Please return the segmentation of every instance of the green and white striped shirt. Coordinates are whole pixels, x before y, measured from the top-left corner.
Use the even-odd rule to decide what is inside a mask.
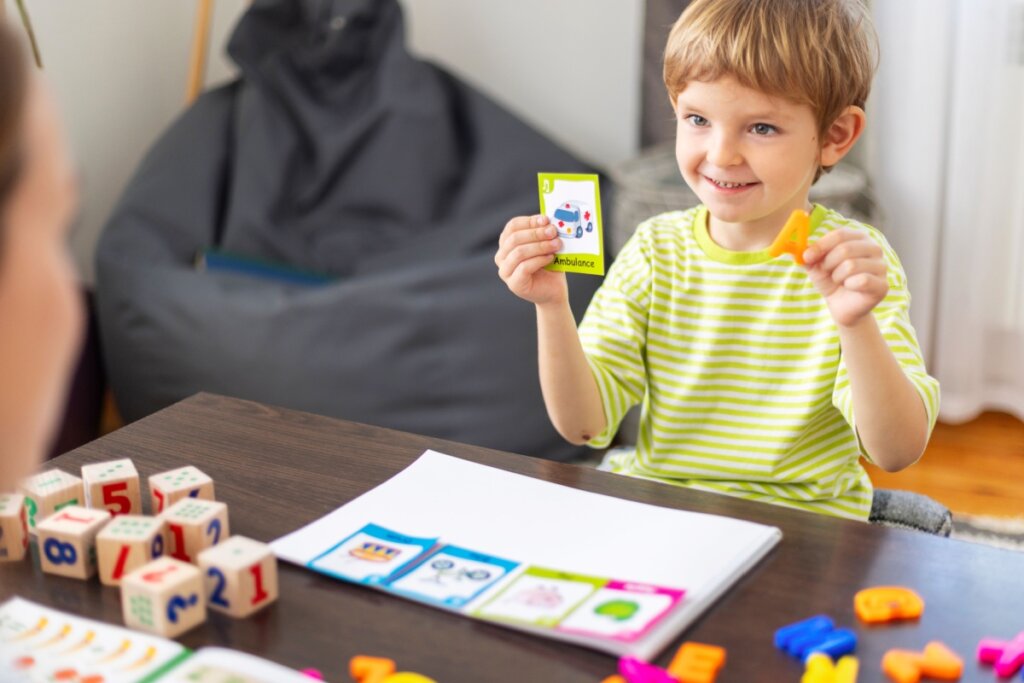
[[[612,460],[612,471],[850,518],[867,519],[871,507],[872,485],[858,458],[864,453],[857,437],[849,380],[840,353],[838,331],[824,301],[801,267],[788,254],[773,259],[766,251],[732,252],[717,246],[708,235],[706,207],[700,206],[688,211],[666,213],[642,223],[614,263],[580,325],[580,336],[602,397],[608,428],[589,442],[594,447],[608,446],[628,408],[641,403],[640,430],[635,452]],[[939,383],[927,374],[909,315],[910,300],[905,275],[896,254],[878,231],[818,205],[811,214],[811,242],[840,226],[864,231],[884,249],[890,292],[873,312],[886,341],[926,405],[930,430],[938,413]]]

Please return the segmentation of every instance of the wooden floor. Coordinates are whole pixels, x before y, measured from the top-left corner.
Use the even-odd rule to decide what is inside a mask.
[[[868,465],[869,474],[876,486],[909,490],[925,494],[947,506],[955,513],[1024,517],[1024,422],[1002,413],[985,413],[972,422],[954,426],[940,423],[936,426],[926,453],[918,463],[900,473],[890,474]]]

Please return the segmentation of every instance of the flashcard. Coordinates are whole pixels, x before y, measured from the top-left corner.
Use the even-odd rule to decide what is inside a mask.
[[[458,608],[467,604],[518,566],[517,562],[491,556],[455,546],[444,546],[402,575],[389,583],[388,589],[414,599],[447,607]]]
[[[548,270],[600,275],[604,274],[603,239],[598,176],[593,174],[570,174],[538,173],[538,181],[541,213],[548,217],[562,241],[562,246]]]
[[[682,599],[684,591],[656,586],[618,581],[612,581],[592,595],[559,624],[559,630],[631,642],[641,638]]]
[[[474,612],[475,616],[491,620],[523,622],[535,626],[551,627],[557,625],[570,613],[600,588],[608,584],[608,579],[592,577],[536,567],[529,567],[495,596]]]
[[[373,524],[368,524],[359,531],[347,537],[309,562],[309,567],[339,578],[366,584],[385,584],[400,571],[437,544],[437,538],[419,538],[407,536]]]

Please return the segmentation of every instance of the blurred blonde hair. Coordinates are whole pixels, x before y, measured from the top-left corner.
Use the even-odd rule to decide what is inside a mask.
[[[673,109],[679,95],[690,81],[710,82],[729,75],[746,87],[810,106],[815,113],[819,135],[823,135],[848,105],[864,108],[878,61],[877,36],[868,10],[861,0],[694,0],[681,15],[672,28],[666,45],[663,75]]]

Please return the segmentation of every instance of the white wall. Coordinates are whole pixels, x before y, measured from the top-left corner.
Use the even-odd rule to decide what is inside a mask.
[[[580,157],[605,166],[627,158],[637,151],[643,0],[580,0],[493,2],[474,0],[401,0],[406,12],[408,37],[412,50],[449,68]],[[183,107],[189,52],[196,2],[177,0],[26,0],[42,50],[46,74],[57,92],[83,181],[81,215],[71,244],[85,283],[93,282],[93,253],[98,236],[123,187],[147,149]],[[224,54],[225,41],[247,0],[216,0],[207,83],[221,82],[234,73]]]

